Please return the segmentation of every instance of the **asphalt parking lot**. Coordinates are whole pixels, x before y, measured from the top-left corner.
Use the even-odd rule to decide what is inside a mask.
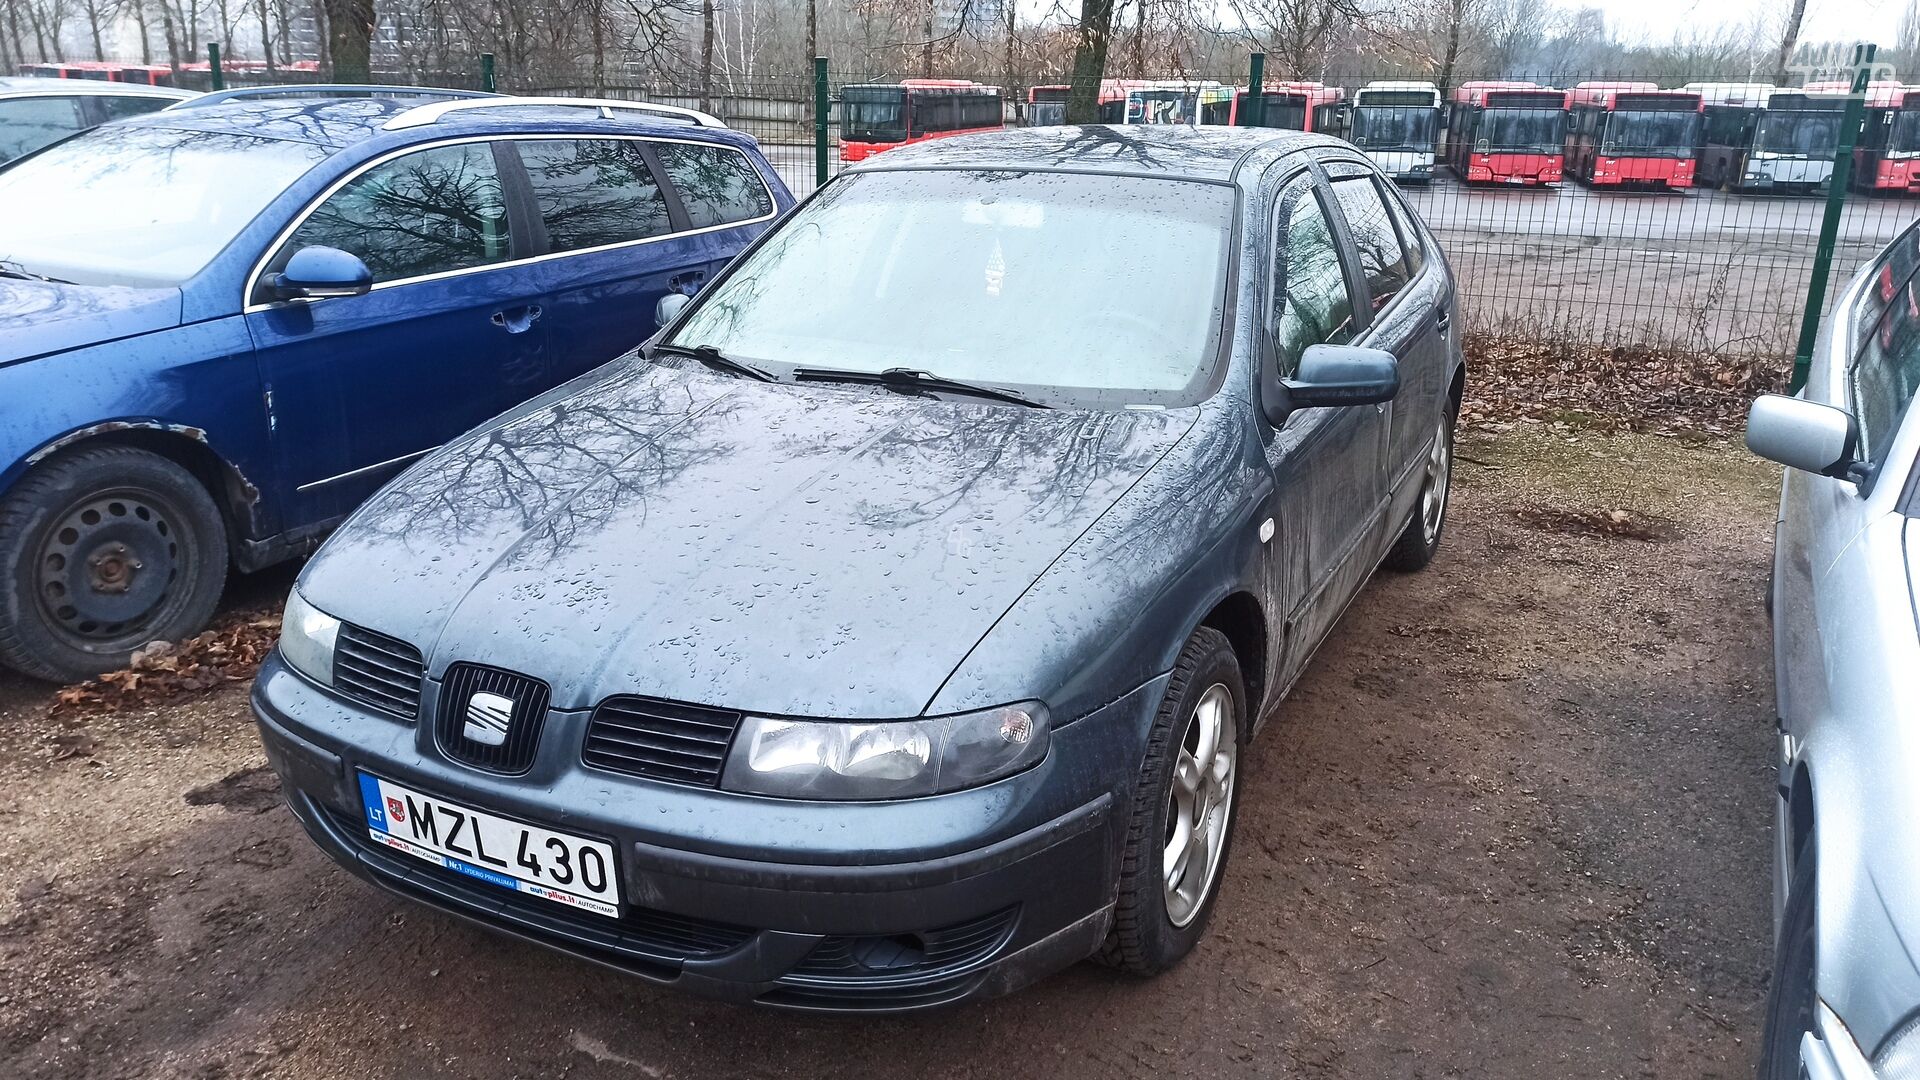
[[[252,730],[240,684],[155,709],[50,711],[51,689],[0,680],[0,991],[0,1077],[614,1077],[949,1076],[1732,1077],[1752,1074],[1767,974],[1771,676],[1762,598],[1777,473],[1727,443],[1523,428],[1463,433],[1450,537],[1428,573],[1373,581],[1251,750],[1235,850],[1210,936],[1178,970],[1142,983],[1082,965],[1009,998],[913,1018],[822,1020],[699,1002],[496,936],[374,892],[324,860],[283,809]],[[267,604],[288,582],[285,574],[243,581],[230,605]]]

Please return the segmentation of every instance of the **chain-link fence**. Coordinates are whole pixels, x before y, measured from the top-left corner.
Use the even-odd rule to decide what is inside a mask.
[[[1324,75],[1311,83],[1265,79],[1259,96],[1249,93],[1253,64],[1238,72],[1119,73],[1101,84],[1098,107],[1102,121],[1261,125],[1312,129],[1347,140],[1402,178],[1409,201],[1437,233],[1459,277],[1463,318],[1471,331],[1594,347],[1627,346],[1769,361],[1791,357],[1811,277],[1844,111],[1843,85],[1787,89],[1668,76],[1655,84],[1591,73],[1534,73],[1518,79],[1454,72],[1440,86],[1393,73],[1358,72]],[[815,73],[670,78],[622,67],[518,69],[475,56],[421,69],[377,73],[375,80],[540,95],[642,99],[702,109],[756,138],[794,194],[805,196],[849,154],[972,127],[1061,122],[1068,79],[1058,74],[1017,72],[986,113],[949,87],[903,92],[901,72],[830,70],[824,162],[817,153]],[[1877,85],[1870,98],[1836,239],[1832,273],[1838,282],[1912,221],[1920,204],[1909,195],[1909,158],[1920,158],[1920,88],[1909,112],[1902,90]],[[222,72],[224,85],[325,80],[316,65],[268,70],[258,63]],[[174,85],[208,89],[214,77],[203,65],[168,73]],[[1920,162],[1914,162],[1911,184],[1920,191]]]

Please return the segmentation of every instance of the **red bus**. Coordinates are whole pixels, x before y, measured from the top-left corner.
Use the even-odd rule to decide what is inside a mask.
[[[1659,90],[1653,83],[1582,83],[1569,93],[1565,172],[1593,186],[1649,185],[1681,190],[1692,186],[1704,99],[1700,93],[1678,90]]]
[[[1527,82],[1466,82],[1455,89],[1451,100],[1447,144],[1449,166],[1467,183],[1499,183],[1530,186],[1557,184],[1562,178],[1567,92]]]
[[[1054,126],[1066,124],[1066,109],[1071,87],[1065,83],[1030,87],[1027,112],[1022,126]],[[1124,124],[1128,90],[1145,84],[1138,80],[1103,79],[1100,84],[1098,96],[1098,124]]]
[[[109,69],[112,65],[99,62],[72,62],[68,63],[53,63],[21,64],[16,67],[16,73],[23,76],[104,81],[109,80]]]
[[[841,91],[841,159],[851,163],[896,146],[960,134],[1003,129],[1004,107],[1001,88],[960,80],[908,79],[896,84],[847,85]]]
[[[1865,125],[1855,151],[1852,184],[1860,190],[1920,192],[1920,87],[1887,82],[1875,82],[1868,85]],[[1851,87],[1839,86],[1837,92],[1847,92]]]
[[[1292,130],[1338,133],[1343,130],[1345,113],[1345,90],[1316,82],[1292,81],[1263,84],[1264,113],[1259,126]],[[1225,100],[1212,101],[1203,96],[1198,124],[1242,126],[1253,103],[1251,88],[1235,88]]]
[[[174,86],[174,78],[172,69],[165,65],[117,65],[109,73],[110,80],[119,82],[155,86]]]

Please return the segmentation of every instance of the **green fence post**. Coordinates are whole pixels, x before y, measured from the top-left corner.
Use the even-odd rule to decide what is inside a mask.
[[[828,59],[822,56],[814,59],[815,150],[816,166],[816,186],[827,183],[829,167],[828,125],[830,104],[828,82]]]
[[[224,76],[221,60],[221,49],[218,43],[208,42],[207,47],[207,52],[210,68],[211,90],[220,91],[225,89]]]
[[[1246,107],[1240,120],[1241,126],[1264,126],[1265,102],[1263,88],[1265,53],[1251,53],[1249,73],[1249,92]]]
[[[1865,95],[1876,50],[1873,44],[1856,45],[1852,61],[1854,69],[1849,100],[1846,104],[1831,174],[1824,217],[1816,248],[1812,274],[1797,347],[1789,392],[1798,392],[1806,382],[1817,337],[1840,220],[1851,176],[1853,155],[1857,135],[1864,121]]]
[[[496,92],[496,77],[495,54],[489,52],[481,54],[480,61],[481,66],[480,77],[481,84],[480,89],[488,93]]]

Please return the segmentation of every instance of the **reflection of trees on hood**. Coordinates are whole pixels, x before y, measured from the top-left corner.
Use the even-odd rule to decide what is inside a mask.
[[[555,549],[570,545],[578,534],[604,524],[616,509],[624,512],[690,465],[719,455],[718,447],[695,440],[662,441],[658,438],[704,409],[684,381],[649,379],[647,367],[632,363],[619,373],[500,423],[425,459],[356,516],[352,527],[397,540],[414,554],[430,554],[433,546],[467,543],[486,535],[539,534]]]

